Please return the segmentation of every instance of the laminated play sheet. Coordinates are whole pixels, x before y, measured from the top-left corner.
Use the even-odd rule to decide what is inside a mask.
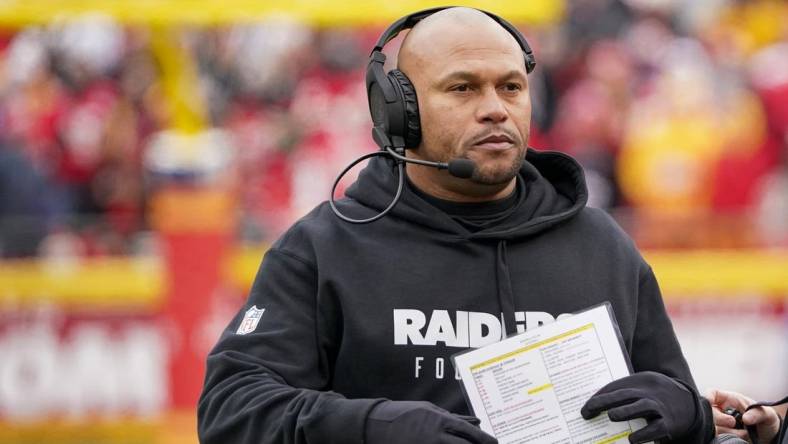
[[[583,419],[579,409],[599,389],[610,382],[630,374],[630,367],[610,304],[605,303],[544,326],[536,328],[487,346],[455,355],[453,359],[461,377],[461,383],[473,412],[481,421],[481,428],[498,439],[501,444],[544,443],[588,443],[597,444],[628,443],[628,435],[647,424],[641,419],[619,422],[611,422],[605,412],[590,420]]]

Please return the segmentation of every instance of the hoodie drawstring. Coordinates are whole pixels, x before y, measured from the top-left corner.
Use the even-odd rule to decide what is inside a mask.
[[[497,290],[499,303],[502,316],[502,322],[506,332],[506,336],[508,337],[516,333],[516,328],[514,314],[514,299],[506,256],[506,240],[500,240],[497,245],[496,266]]]

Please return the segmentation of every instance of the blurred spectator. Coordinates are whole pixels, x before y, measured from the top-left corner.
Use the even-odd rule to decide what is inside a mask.
[[[53,208],[51,197],[47,192],[49,185],[35,169],[30,161],[17,148],[5,142],[0,141],[0,257],[12,258],[36,255],[39,244],[52,224]]]

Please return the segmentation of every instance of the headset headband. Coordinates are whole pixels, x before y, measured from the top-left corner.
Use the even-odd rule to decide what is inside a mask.
[[[373,57],[376,52],[381,52],[386,43],[393,39],[403,30],[412,28],[421,20],[439,11],[456,7],[457,6],[446,6],[440,7],[432,8],[416,12],[401,18],[392,24],[382,33],[375,46],[372,50],[370,56]],[[482,10],[476,9],[490,17],[510,33],[514,37],[524,54],[527,73],[531,73],[535,66],[535,60],[532,50],[523,35],[510,23],[504,19],[492,13]]]

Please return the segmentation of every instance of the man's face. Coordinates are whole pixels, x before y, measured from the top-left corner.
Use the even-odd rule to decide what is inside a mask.
[[[410,68],[407,73],[417,90],[422,130],[422,142],[417,151],[418,158],[446,162],[455,158],[466,158],[475,162],[476,169],[471,181],[481,184],[494,185],[507,183],[515,177],[521,165],[528,139],[531,110],[531,105],[522,51],[512,37],[502,30],[504,34],[476,33],[466,30],[453,38],[444,35],[442,41],[437,41],[430,57],[422,60],[416,69]]]

